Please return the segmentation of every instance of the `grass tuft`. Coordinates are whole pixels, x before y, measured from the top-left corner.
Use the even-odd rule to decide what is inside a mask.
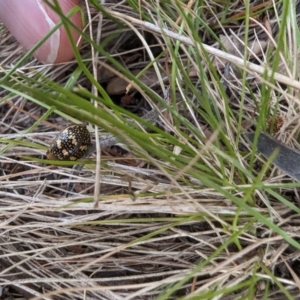
[[[266,131],[299,150],[299,115],[298,48],[299,41],[298,18],[298,1],[186,1],[114,1],[101,5],[95,0],[80,3],[87,26],[82,34],[83,46],[79,52],[74,45],[75,57],[73,61],[57,65],[41,65],[31,56],[44,40],[26,54],[4,27],[0,27],[0,105],[1,123],[0,146],[0,195],[1,211],[0,261],[3,295],[33,299],[259,299],[295,299],[299,292],[299,185],[261,156],[244,139],[243,133],[247,131]],[[86,123],[95,143],[107,134],[114,134],[120,140],[119,144],[78,162],[58,162],[46,160],[45,152],[56,134],[71,123]],[[154,106],[159,110],[158,124],[150,124],[141,117]],[[71,29],[67,16],[62,16],[61,26]],[[277,117],[284,121],[275,134]],[[169,86],[170,92],[166,103],[163,97]],[[61,16],[60,10],[55,4],[51,7]],[[73,165],[82,165],[82,169],[74,169]]]

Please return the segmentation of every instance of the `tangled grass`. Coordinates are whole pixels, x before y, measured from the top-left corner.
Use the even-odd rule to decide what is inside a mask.
[[[100,4],[96,1],[82,2],[87,24],[83,36],[83,47],[74,61],[57,65],[42,65],[25,53],[4,27],[0,27],[0,106],[1,121],[0,152],[0,280],[2,297],[33,299],[299,299],[299,185],[260,156],[244,139],[243,131],[264,130],[276,135],[281,140],[298,149],[299,117],[298,49],[299,33],[297,25],[298,4],[285,1],[253,1],[247,6],[245,1],[147,1],[127,0]],[[86,161],[82,169],[71,168],[78,162],[55,163],[46,159],[45,151],[57,133],[71,123],[87,122],[96,142],[110,132],[120,138],[120,144],[108,149],[101,149]],[[138,126],[145,112],[156,106],[163,107],[157,124],[148,124],[149,132]],[[166,103],[161,99],[169,85],[170,93]],[[273,130],[279,115],[282,121],[276,134]]]

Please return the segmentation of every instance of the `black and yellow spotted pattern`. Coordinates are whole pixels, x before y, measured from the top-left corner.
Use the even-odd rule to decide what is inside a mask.
[[[47,152],[47,159],[66,160],[70,160],[74,161],[83,157],[91,146],[91,138],[90,133],[87,129],[85,125],[81,124],[78,124],[69,126],[60,132],[54,140],[50,146],[49,150]]]

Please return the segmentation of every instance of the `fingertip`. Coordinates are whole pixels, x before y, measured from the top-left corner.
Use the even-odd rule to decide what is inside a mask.
[[[24,6],[24,2],[19,0],[0,0],[0,19],[7,28],[13,34],[20,44],[24,46],[27,50],[30,49],[39,41],[60,21],[60,17],[40,0],[26,0],[26,6]],[[62,25],[58,30],[56,30],[42,46],[35,52],[34,56],[40,61],[46,63],[56,63],[70,61],[74,56],[73,50],[65,28]],[[63,14],[67,14],[75,5],[78,5],[78,0],[61,0],[60,3]],[[69,19],[80,29],[82,29],[82,21],[80,12],[78,11]],[[75,29],[70,27],[71,34],[75,42],[78,42],[80,35]]]
[[[74,52],[67,32],[64,26],[59,27],[59,46],[57,49],[56,56],[53,63],[57,63],[69,61],[74,57]],[[60,0],[59,3],[62,11],[65,15],[74,7],[79,5],[79,0]],[[83,27],[81,14],[80,11],[75,12],[70,18],[70,20],[78,29],[82,30]],[[81,44],[80,33],[76,29],[69,25],[69,29],[72,37],[78,48],[80,48]],[[44,6],[47,14],[54,24],[60,23],[60,17],[52,10],[48,6]],[[57,41],[53,35],[53,40],[49,39],[49,43],[57,43]]]

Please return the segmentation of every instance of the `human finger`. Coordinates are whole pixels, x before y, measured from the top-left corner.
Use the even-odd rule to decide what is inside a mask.
[[[31,48],[40,40],[60,21],[60,17],[51,9],[46,4],[43,0],[28,0],[24,1],[16,0],[0,0],[0,19],[21,45],[23,45],[27,50]],[[39,61],[46,63],[57,63],[71,60],[74,56],[74,54],[65,28],[62,26],[57,30],[55,31],[43,45],[41,45],[34,55]],[[58,0],[63,13],[66,14],[76,5],[78,5],[78,0]],[[82,29],[82,21],[80,12],[76,12],[70,19],[78,28]],[[80,35],[76,30],[70,27],[71,33],[74,40],[78,42]],[[53,4],[53,0],[48,1]]]

